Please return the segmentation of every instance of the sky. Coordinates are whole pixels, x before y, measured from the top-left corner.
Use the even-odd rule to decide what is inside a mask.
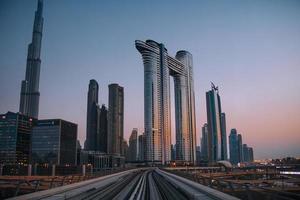
[[[133,128],[139,128],[139,134],[143,132],[144,109],[143,92],[143,65],[141,56],[134,46],[134,40],[152,39],[165,44],[170,56],[174,56],[178,50],[187,50],[193,54],[197,131],[197,144],[200,145],[201,127],[206,121],[206,111],[205,92],[209,90],[211,81],[218,85],[222,104],[222,111],[226,113],[228,136],[231,128],[235,128],[243,137],[243,142],[253,147],[255,159],[274,158],[289,156],[300,156],[300,0],[228,0],[212,1],[208,0],[190,1],[158,1],[134,0],[130,1],[110,0],[44,0],[44,25],[41,56],[40,93],[39,119],[61,118],[78,124],[78,136],[82,145],[85,139],[88,80],[95,79],[99,84],[99,103],[108,105],[108,84],[117,83],[124,87],[125,98],[124,135],[127,140]],[[9,111],[18,112],[19,105],[21,82],[25,77],[27,46],[31,41],[34,14],[37,4],[36,0],[0,0],[0,114]],[[172,97],[172,141],[175,142],[174,111],[174,97]]]

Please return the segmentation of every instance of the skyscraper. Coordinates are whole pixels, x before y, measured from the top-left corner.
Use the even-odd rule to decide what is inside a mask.
[[[206,102],[207,112],[208,134],[208,159],[210,163],[214,163],[219,160],[222,160],[222,153],[223,151],[222,146],[222,142],[221,121],[221,103],[218,89],[212,82],[211,90],[207,92],[206,93]]]
[[[254,161],[253,148],[251,147],[248,148],[249,154],[249,162],[253,162]]]
[[[138,159],[138,131],[135,127],[132,131],[132,132],[129,139],[128,157],[128,160],[131,161],[137,161]]]
[[[239,158],[239,153],[238,142],[238,138],[236,129],[231,129],[231,131],[229,137],[229,143],[230,157],[230,161],[232,164],[236,164],[240,161]]]
[[[99,113],[98,114],[98,124],[97,141],[97,150],[102,152],[107,153],[107,143],[108,137],[107,139],[108,133],[108,111],[104,104],[102,106]]]
[[[238,146],[237,144],[238,150],[238,154],[239,162],[243,162],[243,157],[244,159],[243,152],[243,148],[242,135],[240,134],[238,134]]]
[[[148,40],[145,42],[136,40],[135,43],[137,49],[142,55],[144,66],[144,122],[146,141],[146,149],[145,160],[148,162],[157,162],[163,164],[168,163],[171,159],[171,138],[170,93],[170,75],[174,77],[175,110],[176,138],[176,159],[195,163],[196,159],[196,139],[195,110],[193,76],[193,64],[192,55],[187,51],[177,51],[175,58],[168,56],[167,50],[162,43],[158,43],[152,40]]]
[[[21,89],[20,100],[19,112],[23,114],[31,117],[38,118],[39,108],[39,98],[40,94],[39,89],[40,69],[41,63],[40,57],[42,36],[43,24],[42,10],[43,11],[43,0],[38,0],[38,5],[36,13],[35,11],[35,16],[33,28],[32,41],[28,47],[26,70],[25,80],[22,81]]]
[[[243,144],[243,161],[245,162],[249,162],[250,161],[249,156],[249,151],[248,153],[249,148],[248,148],[247,144]]]
[[[75,165],[77,158],[77,149],[76,151],[77,143],[77,124],[72,123],[64,120],[58,119],[46,119],[44,120],[39,120],[35,126],[32,131],[32,138],[31,142],[32,150],[32,163],[45,164],[68,165]]]
[[[87,101],[87,114],[86,133],[86,138],[85,147],[83,147],[87,150],[97,150],[97,146],[98,120],[99,111],[98,100],[98,92],[99,88],[98,84],[96,80],[92,79],[89,83],[89,87]]]
[[[227,141],[226,124],[226,117],[225,113],[221,113],[221,144],[222,148],[221,157],[222,160],[226,160],[228,159],[227,150]]]
[[[201,145],[201,156],[204,161],[208,161],[208,127],[207,123],[205,123],[202,128],[202,132]]]
[[[144,161],[144,154],[145,150],[144,152],[145,143],[145,139],[144,134],[140,135],[138,137],[138,160],[140,161]]]
[[[109,100],[108,121],[108,153],[113,154],[117,154],[121,155],[123,151],[122,150],[123,139],[124,129],[123,131],[124,123],[124,91],[123,87],[119,86],[120,85],[114,83],[109,85]]]

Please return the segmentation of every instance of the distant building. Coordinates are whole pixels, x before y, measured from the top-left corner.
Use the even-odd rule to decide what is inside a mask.
[[[199,165],[200,165],[201,159],[201,150],[200,146],[196,146],[196,164]]]
[[[221,143],[222,149],[221,156],[222,160],[228,160],[227,149],[227,139],[226,122],[226,117],[225,113],[221,113]]]
[[[72,123],[64,120],[58,119],[47,119],[43,120],[39,120],[35,126],[32,131],[32,144],[31,142],[32,150],[32,163],[45,164],[68,165],[76,165],[77,153],[77,124]]]
[[[140,161],[144,161],[145,147],[145,138],[144,134],[140,135],[138,137],[138,160]]]
[[[80,146],[80,142],[81,141],[77,140],[76,147],[77,156],[76,161],[76,165],[80,165],[80,156],[82,149],[81,144]]]
[[[126,157],[125,158],[125,161],[128,161],[128,149],[129,147],[127,141],[124,139],[123,138],[122,145],[122,154],[121,152],[122,156]]]
[[[97,150],[101,152],[107,153],[107,145],[108,137],[107,139],[108,133],[108,111],[104,104],[102,106],[98,114],[99,115],[98,120],[98,125],[97,142]]]
[[[249,162],[250,161],[249,156],[248,148],[247,144],[243,144],[243,161],[245,162]]]
[[[243,153],[243,146],[242,135],[240,134],[238,134],[238,146],[237,144],[238,148],[238,154],[239,162],[243,162],[244,161],[243,158],[244,158]]]
[[[227,156],[226,138],[224,138],[224,134],[226,137],[226,125],[224,124],[222,127],[221,109],[221,101],[220,99],[218,87],[216,87],[212,82],[212,86],[210,91],[206,92],[206,102],[207,112],[208,134],[208,159],[210,163],[214,163],[217,161],[222,160],[226,160],[225,155]],[[225,114],[223,117],[223,122],[225,123]],[[223,135],[222,132],[222,128],[223,126]]]
[[[208,127],[207,123],[205,123],[202,128],[202,132],[201,145],[201,156],[204,161],[208,161]]]
[[[253,162],[254,161],[254,157],[253,148],[252,147],[248,147],[249,158],[249,162]]]
[[[236,129],[231,129],[231,131],[229,137],[229,143],[230,157],[230,161],[231,163],[236,165],[237,164],[240,162],[239,154],[238,139],[237,133]]]
[[[172,161],[176,160],[176,145],[171,144],[171,159]]]
[[[93,79],[89,82],[88,96],[87,99],[87,113],[86,132],[86,140],[84,149],[87,150],[97,150],[97,134],[99,130],[98,129],[98,117],[99,113],[98,96],[99,87],[97,81]]]
[[[124,91],[123,87],[122,87],[117,84],[110,84],[109,87],[109,102],[108,123],[108,153],[110,154],[114,154],[121,155],[123,151],[122,148],[122,144],[124,136]]]
[[[33,118],[19,113],[8,112],[5,114],[1,114],[0,117],[0,164],[14,165],[17,164],[28,164],[30,160],[30,151],[31,131],[35,124],[37,120]]]
[[[128,157],[128,161],[137,161],[138,159],[138,131],[135,127],[132,131],[132,132],[129,139]]]
[[[102,152],[96,151],[90,151],[82,150],[81,153],[80,158],[81,156],[81,165],[85,164],[86,165],[92,165],[94,171],[95,170],[104,169],[117,168],[124,167],[125,161],[123,156],[114,155],[108,154]]]

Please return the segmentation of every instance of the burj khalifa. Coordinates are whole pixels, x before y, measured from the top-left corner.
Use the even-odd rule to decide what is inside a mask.
[[[43,18],[42,14],[43,10],[43,0],[38,0],[38,6],[35,15],[34,23],[33,27],[32,42],[28,46],[27,62],[25,80],[22,81],[21,89],[20,102],[19,112],[26,115],[36,118],[38,118],[39,106],[39,99],[40,95],[39,88],[40,70],[41,62],[40,56],[41,48],[42,35],[43,25]]]

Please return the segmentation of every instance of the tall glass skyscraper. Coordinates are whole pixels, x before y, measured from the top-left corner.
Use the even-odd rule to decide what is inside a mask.
[[[218,87],[216,87],[212,82],[211,90],[207,92],[206,93],[206,102],[207,112],[208,134],[208,159],[210,163],[215,163],[216,161],[223,160],[227,160],[227,147],[226,130],[226,126],[225,113],[222,113],[221,104]]]
[[[225,113],[221,113],[221,144],[222,148],[221,157],[222,160],[228,160],[227,149],[227,141],[226,124],[226,117]]]
[[[242,135],[240,134],[238,134],[238,152],[239,162],[243,162],[244,161],[243,158],[244,158],[243,151],[243,146]]]
[[[43,0],[38,0],[38,5],[37,10],[35,13],[34,25],[33,27],[32,42],[29,44],[28,49],[27,61],[26,70],[25,80],[22,81],[21,89],[20,102],[19,112],[23,114],[31,117],[38,118],[39,106],[39,99],[40,95],[39,90],[40,68],[41,62],[40,58],[41,46],[42,37],[43,23],[42,11],[43,11]]]
[[[238,138],[236,129],[231,129],[231,131],[229,137],[229,142],[230,158],[230,162],[233,164],[237,164],[239,161],[239,153],[238,142]]]
[[[202,158],[204,161],[208,161],[208,127],[207,123],[205,123],[202,128],[201,146],[201,154]]]
[[[123,151],[124,126],[124,91],[123,87],[119,86],[119,85],[115,83],[109,85],[109,98],[108,119],[108,153],[113,154],[121,155]]]
[[[102,104],[99,114],[98,112],[98,125],[97,142],[97,150],[103,152],[107,153],[107,148],[108,124],[108,111],[104,104],[103,106]]]
[[[152,40],[148,40],[145,42],[136,40],[135,44],[137,49],[142,55],[144,66],[144,122],[146,141],[146,147],[145,160],[148,162],[156,162],[164,164],[168,163],[171,159],[171,132],[170,99],[170,75],[174,77],[175,100],[176,148],[176,159],[195,163],[196,159],[196,142],[195,109],[192,55],[186,51],[178,51],[175,58],[168,56],[167,50],[162,43],[158,43]]]
[[[87,100],[87,114],[86,133],[86,139],[84,148],[87,150],[97,150],[97,146],[98,120],[99,107],[98,102],[98,94],[99,88],[98,84],[96,80],[92,79],[89,83],[88,95]]]

